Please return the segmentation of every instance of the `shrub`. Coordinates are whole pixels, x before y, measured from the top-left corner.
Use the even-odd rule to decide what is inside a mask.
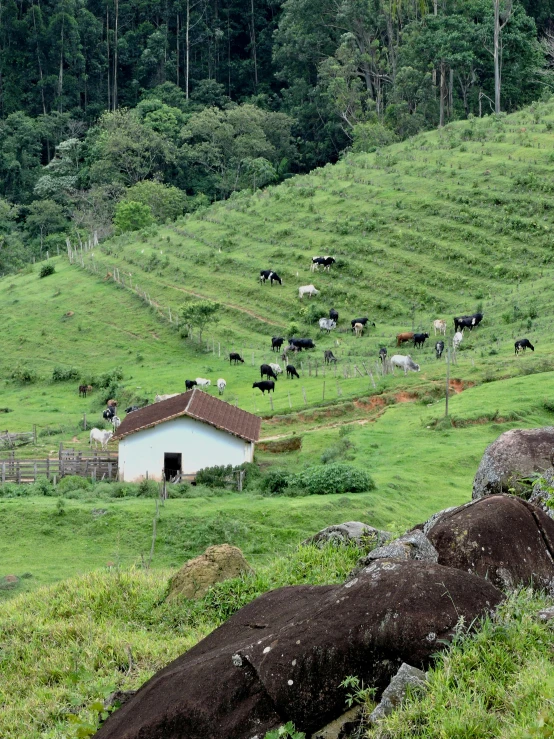
[[[31,495],[39,495],[50,496],[54,495],[54,488],[51,482],[45,477],[36,480],[35,482],[28,486],[30,490],[29,493]]]
[[[91,484],[88,479],[77,475],[68,475],[61,479],[57,486],[57,492],[60,496],[71,491],[87,488],[90,488]]]
[[[196,478],[196,483],[202,485],[212,488],[221,488],[230,483],[235,483],[237,479],[237,474],[242,466],[223,465],[204,468],[198,471]]]
[[[296,485],[304,490],[309,494],[317,494],[352,493],[368,491],[375,487],[375,483],[366,472],[348,464],[337,464],[332,464],[313,466],[298,474],[288,481],[289,485]]]
[[[137,497],[154,497],[158,492],[158,486],[156,482],[149,480],[144,479],[138,484],[137,494],[136,492]]]
[[[141,230],[153,224],[154,220],[150,206],[136,201],[126,200],[117,204],[114,220],[115,229],[117,234]]]
[[[97,382],[91,382],[92,385],[97,384],[101,388],[107,388],[119,381],[123,379],[123,372],[120,368],[116,368],[102,374],[97,378],[95,378]]]
[[[23,365],[19,364],[12,371],[10,376],[14,380],[21,383],[29,384],[34,383],[38,380],[38,376],[36,372],[27,365]]]
[[[262,491],[271,495],[283,495],[289,484],[289,476],[286,470],[278,468],[270,468],[262,479],[261,486]]]
[[[78,380],[80,376],[79,372],[75,367],[65,368],[57,366],[53,369],[52,376],[52,382],[62,382],[74,380]]]
[[[39,278],[44,278],[55,273],[55,265],[51,262],[45,262],[41,267],[39,273]]]

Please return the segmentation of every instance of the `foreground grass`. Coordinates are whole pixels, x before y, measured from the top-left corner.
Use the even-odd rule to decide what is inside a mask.
[[[406,701],[403,707],[366,736],[377,739],[493,739],[498,737],[513,739],[552,736],[552,689],[554,685],[554,634],[552,625],[538,623],[537,612],[546,605],[551,605],[551,599],[524,590],[510,598],[499,610],[496,618],[484,622],[476,634],[459,638],[454,647],[439,657],[435,667],[430,670],[428,689],[423,696],[413,696]]]
[[[96,572],[18,597],[0,606],[0,734],[3,739],[65,739],[96,725],[97,715],[94,704],[105,699],[115,689],[136,689],[155,672],[217,627],[237,609],[267,590],[284,585],[305,583],[322,584],[343,581],[361,553],[357,549],[328,547],[322,550],[312,547],[304,547],[287,557],[275,560],[271,566],[259,568],[257,574],[235,579],[214,587],[203,600],[164,602],[168,572],[145,572],[136,570]]]

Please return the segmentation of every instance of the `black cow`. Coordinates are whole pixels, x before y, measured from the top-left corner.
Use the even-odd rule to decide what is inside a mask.
[[[324,353],[324,360],[326,364],[332,363],[333,362],[337,363],[337,358],[334,356],[332,351],[330,350],[325,350]]]
[[[295,377],[299,379],[299,375],[296,369],[293,365],[288,364],[286,367],[287,379],[290,377],[291,380],[294,376]]]
[[[244,361],[240,355],[239,353],[233,352],[229,354],[230,361],[230,365],[234,360],[235,364],[239,363],[237,362],[244,363]]]
[[[351,322],[352,331],[354,331],[356,322],[357,323],[361,323],[365,328],[369,320],[368,317],[367,317],[352,319]],[[370,325],[374,326],[375,328],[375,324],[373,321]]]
[[[88,386],[84,385],[79,385],[79,397],[81,397],[81,396],[86,398]]]
[[[436,342],[435,346],[436,358],[439,359],[442,357],[442,354],[444,350],[445,345],[443,340]]]
[[[483,318],[483,314],[479,313],[467,316],[454,317],[454,323],[455,331],[463,331],[466,327],[471,331],[474,327],[479,325]]]
[[[379,351],[379,357],[382,363],[383,363],[387,356],[387,350],[385,347],[381,347]]]
[[[525,352],[528,347],[534,352],[534,347],[527,338],[515,341],[515,354],[517,354],[521,351]]]
[[[273,391],[274,393],[275,383],[271,380],[264,380],[266,381],[255,382],[252,387],[260,389],[264,395],[266,390],[269,392]]]
[[[425,332],[426,333],[414,333],[414,347],[423,347],[426,339],[429,338],[429,334]]]
[[[281,347],[284,342],[284,338],[280,337],[272,337],[272,350],[273,352],[276,348],[278,351],[282,348]]]
[[[312,271],[316,270],[321,266],[328,271],[329,271],[331,265],[333,265],[336,261],[336,259],[330,256],[320,256],[316,257],[312,257],[312,262],[311,269]]]
[[[333,309],[332,308],[329,312],[329,317],[332,321],[333,320],[338,323],[339,318],[339,314],[337,310]]]
[[[134,405],[125,409],[125,413],[128,414],[135,411],[140,409],[139,406]]]
[[[309,349],[315,349],[315,344],[312,339],[304,338],[289,338],[289,345],[298,349],[298,350]]]
[[[115,417],[116,413],[116,408],[115,406],[111,406],[104,410],[102,415],[103,419],[111,422],[114,417]]]
[[[277,376],[270,365],[266,364],[262,364],[260,367],[260,372],[262,380],[264,376],[274,379],[275,381],[279,380]]]
[[[197,385],[197,382],[194,380],[190,380],[186,379],[185,382],[186,389],[187,391],[192,389],[193,387]]]

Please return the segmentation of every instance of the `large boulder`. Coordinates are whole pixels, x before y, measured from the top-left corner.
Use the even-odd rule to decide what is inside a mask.
[[[422,531],[418,529],[414,529],[388,544],[374,549],[358,561],[358,567],[365,566],[374,560],[383,559],[417,560],[421,561],[438,562],[438,554],[434,547]]]
[[[332,525],[327,527],[308,539],[301,543],[304,545],[313,544],[321,547],[330,543],[337,545],[344,545],[352,543],[359,547],[368,550],[380,546],[387,541],[392,538],[392,534],[386,531],[380,530],[369,525],[358,521],[351,521],[340,524]]]
[[[239,548],[226,544],[210,546],[202,555],[186,562],[180,570],[170,579],[168,591],[168,599],[180,596],[191,599],[200,598],[204,596],[210,587],[216,583],[235,577],[243,573],[252,572],[250,567]]]
[[[534,429],[513,429],[504,433],[486,449],[474,479],[472,497],[476,500],[485,496],[513,491],[517,493],[524,492],[526,487],[521,481],[536,472],[542,472],[553,465],[554,439],[554,426]]]
[[[234,614],[226,623],[150,679],[123,707],[111,715],[97,734],[98,739],[244,739],[263,738],[266,732],[292,720],[299,731],[311,733],[344,713],[346,692],[339,683],[353,674],[381,693],[404,661],[425,670],[435,653],[444,648],[452,636],[461,617],[467,625],[499,605],[504,595],[487,580],[462,571],[417,561],[377,561],[365,568],[358,576],[342,585],[284,587],[263,595]]]
[[[498,587],[509,588],[522,584],[551,589],[554,584],[554,521],[537,507],[519,498],[508,495],[496,495],[477,500],[443,514],[428,531],[427,535],[439,554],[439,564],[460,569],[487,578]]]

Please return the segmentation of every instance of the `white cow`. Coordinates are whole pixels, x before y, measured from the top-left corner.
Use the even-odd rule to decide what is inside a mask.
[[[436,337],[437,331],[441,334],[445,335],[446,333],[447,323],[446,325],[446,320],[442,319],[436,319],[438,320],[434,320],[433,324],[434,330],[434,334]]]
[[[201,378],[197,377],[196,380],[197,385],[201,388],[205,388],[211,385],[211,381],[209,379]]]
[[[420,371],[420,365],[412,361],[411,355],[393,355],[390,360],[392,368],[394,375],[394,368],[395,366],[403,369],[405,374],[409,371]]]
[[[226,382],[223,378],[219,378],[217,381],[217,385],[219,393],[219,395],[222,395],[226,387]]]
[[[319,326],[321,330],[326,330],[329,334],[331,330],[336,329],[336,321],[329,318],[320,318],[319,321]]]
[[[164,401],[173,397],[175,397],[180,393],[177,393],[173,394],[159,394],[155,396],[155,401],[153,401],[156,402]]]
[[[107,431],[101,430],[97,428],[93,428],[90,433],[89,444],[92,446],[93,441],[95,445],[95,450],[99,441],[103,450],[107,450],[107,445],[109,441],[113,435],[113,431]]]
[[[281,374],[283,370],[282,369],[279,364],[275,363],[270,363],[270,365],[269,365],[272,369],[273,371],[276,375]]]
[[[455,351],[463,340],[463,332],[459,331],[457,331],[454,336],[453,339],[453,347]]]
[[[305,285],[307,286],[303,286],[299,287],[299,298],[303,298],[304,295],[309,295],[307,296],[311,297],[318,294],[319,290],[316,289],[314,285]]]
[[[357,322],[356,322],[353,327],[355,332],[356,337],[359,337],[363,335],[364,324]]]
[[[121,421],[119,417],[115,416],[114,416],[111,421],[114,431],[114,432],[117,431],[117,430],[121,424]]]

